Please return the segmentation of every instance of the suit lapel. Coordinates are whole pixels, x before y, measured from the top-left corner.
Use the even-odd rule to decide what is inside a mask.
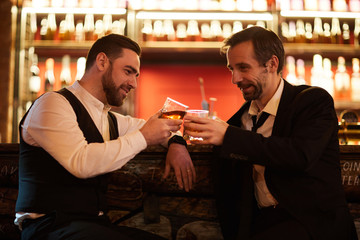
[[[282,135],[285,129],[284,126],[286,126],[286,122],[289,120],[288,116],[289,110],[291,110],[290,106],[295,93],[294,89],[295,87],[290,84],[286,81],[284,79],[284,87],[283,91],[278,108],[276,116],[273,127],[272,134],[273,135],[277,136]]]
[[[229,124],[233,126],[241,127],[242,124],[241,119],[242,116],[245,111],[248,110],[250,105],[251,101],[246,101],[242,106],[227,122]]]

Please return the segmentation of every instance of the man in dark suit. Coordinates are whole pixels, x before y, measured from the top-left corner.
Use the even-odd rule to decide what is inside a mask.
[[[338,123],[332,97],[322,88],[306,86],[293,86],[281,77],[284,60],[284,49],[281,41],[275,33],[260,27],[251,27],[235,34],[225,41],[225,45],[222,50],[226,53],[228,66],[232,74],[232,82],[240,88],[246,102],[231,118],[227,123],[222,121],[188,116],[184,118],[186,134],[203,138],[198,144],[213,144],[219,156],[214,168],[217,197],[218,214],[224,239],[309,240],[334,240],[357,239],[354,223],[348,209],[341,181],[338,139],[337,135]]]

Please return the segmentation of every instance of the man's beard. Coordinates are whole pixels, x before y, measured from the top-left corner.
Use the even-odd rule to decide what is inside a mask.
[[[248,94],[244,93],[241,89],[242,89],[242,85],[240,83],[236,85],[239,87],[243,94],[243,96],[246,101],[255,100],[259,99],[262,93],[263,93],[263,89],[259,82],[256,82],[256,84],[251,84],[251,85],[254,89],[254,91],[252,93]]]
[[[117,88],[112,78],[112,65],[110,65],[110,67],[107,72],[107,73],[102,76],[102,83],[103,89],[105,93],[106,98],[109,105],[118,107],[122,105],[126,97],[122,97],[119,92],[120,88],[121,90],[122,85],[121,85]]]

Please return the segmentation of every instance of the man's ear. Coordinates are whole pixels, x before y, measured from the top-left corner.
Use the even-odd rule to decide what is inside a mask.
[[[272,55],[272,57],[267,61],[266,66],[269,67],[269,71],[272,72],[274,72],[275,71],[276,73],[279,66],[279,59],[276,57],[278,56]]]
[[[107,67],[108,61],[109,60],[106,55],[105,53],[101,52],[97,55],[96,60],[96,65],[99,71],[105,71]]]

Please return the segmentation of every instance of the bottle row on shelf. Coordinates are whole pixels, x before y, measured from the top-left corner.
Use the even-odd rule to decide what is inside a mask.
[[[243,30],[244,24],[240,21],[234,21],[231,23],[222,23],[218,20],[212,20],[208,22],[204,22],[199,25],[198,21],[194,20],[190,20],[186,23],[187,22],[182,22],[174,24],[172,20],[155,20],[153,24],[152,21],[153,20],[145,19],[144,24],[141,30],[142,36],[142,41],[222,41],[227,38],[234,33]],[[263,21],[257,21],[253,24],[244,25],[247,27],[254,25],[266,27],[266,23]]]
[[[107,0],[103,1],[93,0],[31,0],[33,1],[27,0],[25,5],[37,8],[40,7],[67,7],[72,8],[76,7],[83,8],[127,8],[135,10],[215,10],[232,11],[236,10],[243,11],[269,11],[274,1],[260,0]]]
[[[87,41],[92,41],[110,33],[124,34],[126,24],[126,20],[121,18],[117,20],[113,21],[113,16],[110,14],[104,14],[102,19],[97,19],[96,22],[93,14],[86,14],[84,20],[78,19],[75,26],[74,14],[70,13],[66,14],[64,19],[60,21],[59,25],[57,25],[55,13],[49,13],[46,18],[41,19],[40,26],[37,26],[36,15],[34,14],[31,15],[31,29],[34,34],[34,40],[64,40]]]
[[[55,7],[76,8],[126,8],[126,6],[127,0],[101,0],[103,1],[95,0],[25,0],[24,5],[26,7],[32,7],[36,8],[47,7]]]
[[[352,72],[348,71],[345,58],[343,56],[339,56],[337,62],[337,66],[335,70],[332,68],[332,64],[330,58],[324,58],[319,54],[315,54],[313,57],[313,64],[310,70],[310,77],[306,75],[305,65],[303,59],[296,59],[292,56],[286,56],[286,70],[287,74],[283,77],[291,83],[295,85],[308,84],[315,86],[321,87],[328,91],[329,93],[335,100],[352,101],[360,102],[360,81],[359,58],[351,58]]]
[[[187,21],[159,20],[144,19],[141,31],[143,41],[222,41],[232,34],[252,25],[267,27],[265,21],[225,21],[213,20],[203,21],[191,20]],[[34,40],[61,40],[92,41],[104,35],[111,33],[125,34],[126,20],[122,18],[113,21],[113,16],[109,14],[94,17],[94,14],[86,14],[83,20],[78,18],[75,25],[74,14],[69,13],[57,23],[55,13],[49,13],[47,17],[42,18],[39,27],[37,23],[36,14],[32,13],[30,17],[31,30],[34,34]],[[323,43],[360,45],[360,18],[353,19],[349,19],[341,24],[338,18],[332,18],[330,22],[326,22],[317,16],[313,22],[305,22],[301,19],[281,23],[281,36],[284,42],[291,43]]]
[[[212,10],[235,11],[270,11],[275,6],[277,10],[299,10],[322,11],[345,11],[360,12],[360,4],[359,0],[278,0],[106,0],[104,1],[90,0],[29,0],[24,3],[28,6],[37,7],[68,7],[72,8],[76,7],[85,8],[128,8],[136,10]]]
[[[344,21],[341,26],[338,18],[331,18],[331,24],[327,22],[322,23],[322,19],[317,17],[314,20],[313,26],[310,22],[305,22],[305,24],[303,20],[299,19],[295,21],[283,22],[281,25],[281,35],[284,42],[293,43],[320,43],[343,44],[347,44],[360,45],[360,18],[356,18],[355,20],[348,20],[349,22]],[[349,24],[350,21],[354,21],[354,24]],[[350,28],[351,25],[354,28]]]
[[[358,0],[278,0],[276,1],[280,4],[277,4],[277,9],[280,10],[289,10],[304,11],[302,10],[311,11],[331,11],[344,12],[348,11],[353,12],[360,12],[360,1]]]
[[[30,70],[29,87],[33,100],[45,92],[50,91],[55,91],[67,86],[71,85],[75,81],[81,79],[85,71],[85,67],[86,61],[85,57],[81,57],[77,59],[76,64],[76,68],[72,70],[71,57],[68,55],[63,55],[61,63],[61,68],[55,68],[55,64],[58,65],[53,58],[47,58],[45,61],[45,67],[43,67],[43,71],[42,73],[39,67],[37,54],[32,52],[30,55],[31,65]],[[55,71],[60,69],[60,75],[59,72],[55,73]],[[76,71],[76,74],[73,72]]]

